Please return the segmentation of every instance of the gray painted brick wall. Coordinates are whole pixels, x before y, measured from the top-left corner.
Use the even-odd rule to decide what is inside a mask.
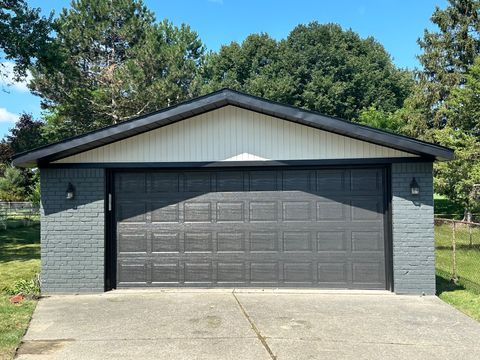
[[[40,170],[42,199],[41,204],[41,260],[42,264],[41,277],[42,292],[47,293],[97,292],[104,290],[104,169],[60,169],[44,168]],[[76,190],[75,198],[71,200],[66,200],[66,192],[68,182],[72,183]]]
[[[434,245],[434,224],[432,163],[400,163],[392,165],[392,219],[393,241],[393,261],[394,289],[396,293],[423,294],[435,294],[435,268]],[[410,183],[414,176],[420,187],[420,195],[412,196],[410,192]]]

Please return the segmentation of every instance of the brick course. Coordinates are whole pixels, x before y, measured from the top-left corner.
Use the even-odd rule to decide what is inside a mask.
[[[434,222],[433,201],[433,186],[432,163],[400,163],[392,165],[392,219],[393,241],[393,263],[394,289],[396,293],[425,294],[435,294]],[[420,195],[412,196],[410,192],[410,183],[414,176],[420,187]]]
[[[42,199],[41,204],[41,256],[42,260],[41,281],[42,293],[53,293],[100,292],[104,290],[104,169],[58,169],[44,168],[40,170]],[[75,186],[75,198],[71,200],[66,200],[66,191],[69,181]]]

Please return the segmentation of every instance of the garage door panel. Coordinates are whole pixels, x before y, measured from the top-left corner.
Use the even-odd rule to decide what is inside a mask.
[[[316,188],[315,179],[315,171],[311,170],[293,170],[282,172],[282,191],[296,191],[311,192],[315,192]]]
[[[240,171],[233,171],[228,172],[216,172],[216,192],[241,192],[245,191],[245,182],[244,178],[245,176],[244,172]]]
[[[132,194],[145,193],[146,191],[146,173],[133,172],[131,173],[120,173],[116,174],[116,180],[115,184],[116,188],[116,193],[128,194]]]
[[[353,283],[360,284],[375,284],[379,282],[384,281],[384,262],[369,262],[361,263],[363,262],[352,263],[352,276]]]
[[[279,266],[278,262],[251,262],[250,265],[250,281],[253,283],[274,283],[274,284],[279,282]]]
[[[184,244],[185,252],[206,252],[208,253],[213,251],[213,241],[211,232],[186,232],[184,235]]]
[[[359,194],[363,193],[367,195],[377,194],[381,194],[383,186],[382,183],[382,171],[379,169],[351,169],[351,189],[352,193]]]
[[[286,283],[313,283],[314,280],[313,275],[313,268],[312,263],[308,262],[288,262],[283,264],[283,281]]]
[[[116,173],[115,178],[115,207],[117,242],[117,287],[154,286],[290,286],[345,288],[385,288],[383,171],[379,169],[366,169],[365,173],[347,169],[316,170],[304,170],[232,171],[149,171],[142,173]],[[373,182],[374,193],[368,194],[360,181]],[[381,192],[377,194],[376,186],[381,186]],[[137,193],[133,188],[137,182]]]
[[[148,174],[147,189],[147,193],[178,193],[180,190],[180,178],[179,173],[171,172],[153,172]]]
[[[152,236],[152,252],[155,253],[173,252],[177,253],[183,250],[181,246],[180,239],[180,234],[177,232],[153,232],[151,236]]]
[[[316,221],[326,221],[331,220],[344,221],[346,220],[347,212],[345,211],[345,207],[343,203],[337,201],[331,200],[316,201]]]
[[[311,232],[299,231],[284,231],[283,234],[283,252],[309,252],[313,251],[312,236]]]
[[[165,284],[163,285],[172,284],[176,284],[180,283],[180,277],[181,271],[178,260],[172,262],[156,263],[154,262],[152,266],[152,274],[151,279],[153,284],[157,283],[158,284]]]
[[[249,218],[251,222],[257,222],[278,221],[278,205],[276,201],[252,201],[249,205]]]
[[[345,231],[319,231],[316,236],[317,242],[317,251],[321,252],[338,251],[343,251],[347,250],[347,244]]]
[[[142,202],[135,202],[122,202],[117,204],[117,219],[123,222],[146,222],[146,204]]]
[[[343,285],[348,283],[347,272],[348,274],[347,267],[349,265],[344,262],[322,262],[317,264],[317,270],[318,282],[321,283],[331,285],[336,284]]]
[[[217,243],[216,241],[217,247],[217,252],[244,252],[246,248],[245,241],[245,236],[244,232],[217,232],[217,237],[216,235]]]
[[[185,262],[184,267],[184,274],[186,283],[190,282],[199,283],[213,283],[213,279],[212,262]]]
[[[193,172],[183,176],[183,192],[204,193],[208,193],[212,191],[212,181],[210,172]]]
[[[274,251],[278,251],[279,246],[278,241],[278,231],[264,231],[260,232],[249,232],[249,248],[251,252],[261,252]]]
[[[282,203],[283,217],[283,221],[311,221],[312,217],[312,202],[308,201],[286,201]]]
[[[383,251],[384,247],[383,232],[379,231],[352,231],[352,237],[351,235],[352,243],[352,251]]]
[[[216,267],[217,283],[246,283],[246,268],[244,262],[218,262]]]
[[[119,234],[119,253],[148,253],[148,247],[147,232],[139,232],[126,232]]]
[[[164,201],[153,201],[150,203],[151,219],[152,222],[174,222],[178,223],[180,220],[180,211],[178,203],[172,203],[168,201],[162,200]]]
[[[279,190],[279,186],[278,182],[279,172],[277,171],[252,171],[248,173],[248,190],[257,192],[258,191],[275,191]]]
[[[138,263],[124,262],[120,261],[117,271],[119,275],[120,285],[123,283],[127,283],[143,285],[147,285],[147,280],[148,268],[146,263]]]
[[[230,202],[224,201],[226,202],[216,202],[216,222],[245,222],[245,217],[244,202]]]
[[[316,190],[319,194],[323,194],[329,196],[337,194],[344,194],[349,187],[349,170],[338,169],[340,170],[316,170]]]

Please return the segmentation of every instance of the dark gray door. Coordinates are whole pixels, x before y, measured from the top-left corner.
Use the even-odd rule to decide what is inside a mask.
[[[302,287],[386,289],[384,238],[385,175],[383,169],[366,169],[243,170],[149,171],[116,172],[115,177],[115,208],[117,247],[117,287],[186,286],[229,287]]]

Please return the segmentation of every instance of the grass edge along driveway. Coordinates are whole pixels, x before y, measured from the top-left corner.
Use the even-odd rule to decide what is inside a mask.
[[[35,278],[35,274],[39,272],[40,264],[40,250],[39,237],[40,225],[33,226],[17,228],[4,230],[0,230],[0,360],[12,359],[19,344],[28,326],[37,302],[36,300],[26,300],[18,304],[11,304],[9,300],[11,293],[21,289],[22,281],[30,282]]]

